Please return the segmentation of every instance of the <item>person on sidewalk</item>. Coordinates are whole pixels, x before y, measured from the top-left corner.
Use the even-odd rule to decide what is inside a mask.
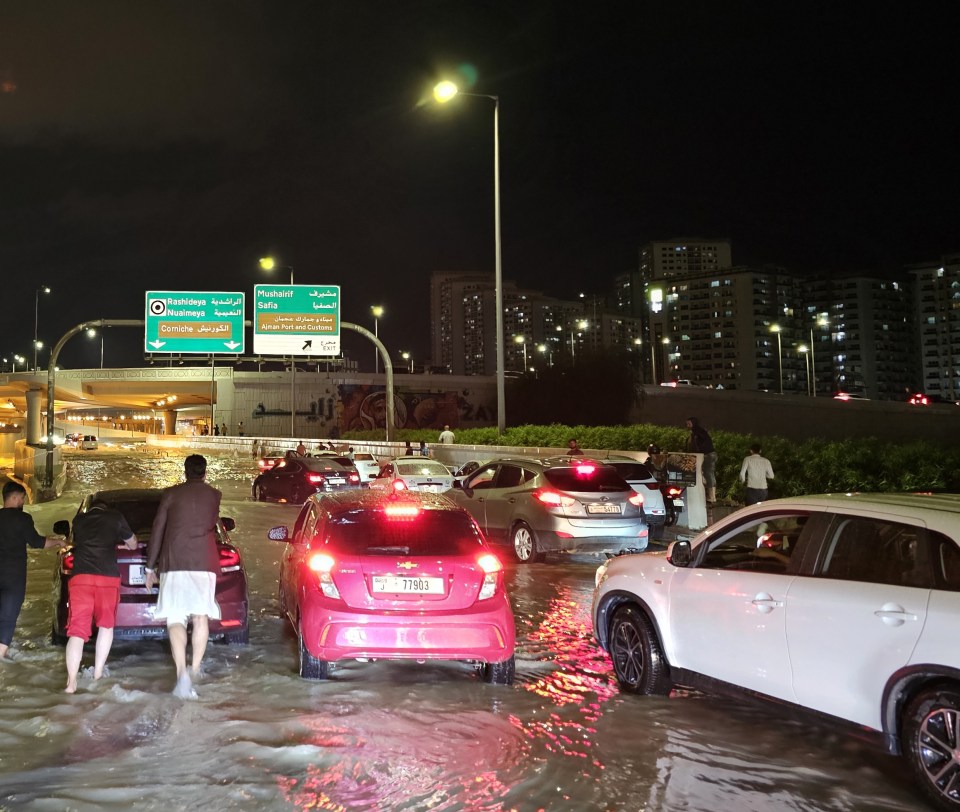
[[[205,482],[207,462],[203,456],[194,454],[187,457],[184,465],[186,481],[165,490],[152,526],[146,565],[146,586],[148,590],[159,582],[159,593],[155,616],[166,620],[171,649],[176,669],[177,682],[174,694],[181,698],[196,698],[192,680],[199,675],[209,635],[209,618],[220,619],[220,609],[215,599],[216,578],[220,568],[216,532],[222,493]],[[192,648],[191,669],[186,670],[187,624],[192,623],[191,644]]]
[[[84,645],[90,638],[94,623],[98,630],[96,640],[93,679],[98,680],[103,676],[106,661],[112,646],[120,593],[120,578],[116,550],[117,544],[123,544],[130,550],[137,549],[138,541],[123,515],[102,502],[95,501],[86,512],[77,517],[73,530],[73,574],[68,582],[69,605],[65,659],[67,675],[65,693],[75,693]]]
[[[36,531],[32,516],[22,510],[26,497],[26,489],[20,483],[10,480],[4,484],[2,491],[3,506],[0,510],[0,660],[6,659],[26,593],[27,569],[27,548],[44,549],[63,546],[64,536],[57,534],[43,536]]]
[[[444,425],[444,429],[440,434],[438,440],[440,444],[455,444],[455,435],[450,429],[450,425]]]
[[[744,458],[740,473],[740,481],[746,484],[746,495],[745,502],[748,506],[766,500],[768,496],[768,481],[775,478],[770,461],[761,455],[761,446],[758,442],[750,446],[750,454]]]
[[[686,422],[686,426],[690,431],[687,450],[694,453],[699,453],[703,455],[702,470],[703,483],[705,491],[705,498],[708,505],[713,505],[716,501],[716,480],[715,476],[717,457],[710,435],[702,425],[697,417],[689,417]]]

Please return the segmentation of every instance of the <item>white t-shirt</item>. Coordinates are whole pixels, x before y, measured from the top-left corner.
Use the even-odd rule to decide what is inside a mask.
[[[439,442],[442,444],[453,444],[455,440],[455,436],[453,432],[446,428],[439,436]]]

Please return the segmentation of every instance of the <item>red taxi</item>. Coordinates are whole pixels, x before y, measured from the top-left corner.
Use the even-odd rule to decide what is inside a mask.
[[[489,548],[472,516],[441,495],[410,491],[390,492],[363,489],[311,496],[303,506],[291,534],[284,525],[269,530],[270,539],[285,542],[280,567],[280,607],[295,629],[299,642],[299,674],[308,679],[327,679],[333,663],[347,659],[387,659],[468,661],[475,665],[486,683],[509,684],[514,680],[514,617],[505,591],[502,564]]]

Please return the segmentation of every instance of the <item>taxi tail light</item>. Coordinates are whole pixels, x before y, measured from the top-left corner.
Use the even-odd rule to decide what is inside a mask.
[[[570,507],[576,504],[576,500],[568,496],[555,491],[543,489],[540,489],[534,492],[534,497],[540,502],[548,507]]]
[[[488,553],[479,557],[478,564],[484,573],[484,577],[478,597],[478,600],[485,600],[493,597],[498,593],[502,576],[502,565],[499,559],[493,554]]]
[[[642,507],[644,503],[643,495],[635,492],[627,499],[630,503],[638,507]]]
[[[307,564],[310,570],[317,575],[320,588],[325,597],[338,599],[341,597],[332,577],[332,570],[334,569],[336,562],[332,555],[325,553],[314,553],[309,558]]]
[[[315,485],[321,485],[325,482],[325,477],[320,474],[310,473],[307,477],[307,481]]]
[[[238,551],[230,547],[219,547],[218,551],[219,557],[219,564],[222,571],[239,569],[240,563],[240,555]]]

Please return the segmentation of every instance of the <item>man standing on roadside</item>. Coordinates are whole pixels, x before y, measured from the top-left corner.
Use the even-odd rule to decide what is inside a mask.
[[[703,483],[705,491],[705,498],[708,505],[713,505],[716,500],[716,480],[715,476],[717,457],[712,440],[709,434],[696,417],[689,417],[685,423],[690,432],[690,436],[688,440],[688,451],[695,453],[699,453],[703,455],[702,469]]]
[[[26,496],[25,488],[17,482],[10,480],[2,488],[3,506],[0,510],[0,660],[6,659],[26,592],[27,570],[27,548],[44,549],[63,546],[64,536],[57,534],[42,536],[36,531],[32,516],[22,511]]]
[[[444,444],[453,444],[455,441],[455,435],[450,429],[450,425],[445,425],[443,430],[439,436],[439,443]]]
[[[746,484],[746,490],[745,505],[751,505],[766,500],[768,496],[768,480],[775,478],[770,461],[761,455],[761,447],[759,443],[754,443],[750,448],[750,454],[743,461],[740,474],[740,480]]]
[[[99,501],[94,501],[88,511],[78,516],[74,523],[73,540],[74,569],[68,584],[69,606],[65,660],[67,673],[66,693],[75,693],[77,689],[77,678],[83,654],[84,645],[91,635],[94,622],[98,629],[96,641],[93,679],[98,680],[103,676],[106,661],[112,646],[117,607],[120,595],[120,576],[115,548],[120,542],[131,550],[137,549],[138,541],[122,514]]]
[[[187,457],[184,464],[186,481],[164,491],[151,531],[146,564],[146,589],[159,583],[159,593],[155,616],[166,619],[169,638],[177,676],[175,696],[190,699],[197,697],[192,680],[199,675],[209,635],[209,617],[220,619],[220,609],[215,600],[216,576],[219,570],[219,558],[216,541],[216,529],[222,493],[205,482],[206,458],[195,454]],[[192,623],[192,654],[190,671],[186,666],[187,622]]]

